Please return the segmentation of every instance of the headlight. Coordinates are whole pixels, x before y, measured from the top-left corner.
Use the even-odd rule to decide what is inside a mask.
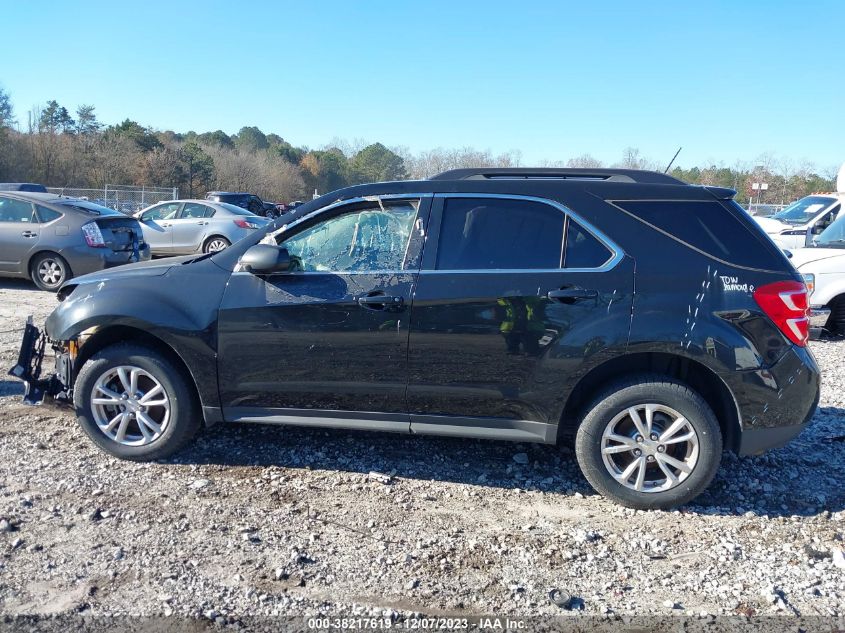
[[[815,284],[815,279],[814,274],[803,274],[803,279],[808,291],[808,296],[812,294],[814,290]]]

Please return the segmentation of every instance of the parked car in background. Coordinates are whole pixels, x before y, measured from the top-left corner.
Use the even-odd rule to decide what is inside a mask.
[[[213,191],[206,194],[206,200],[228,203],[241,207],[250,211],[255,215],[275,217],[278,215],[276,203],[266,202],[256,195],[244,192],[231,192]]]
[[[70,281],[59,292],[60,304],[46,320],[45,331],[56,352],[57,374],[39,381],[27,369],[39,361],[38,328],[28,324],[14,374],[25,381],[30,399],[41,390],[73,402],[80,425],[95,444],[112,455],[130,460],[155,460],[170,455],[195,437],[205,423],[271,423],[546,443],[574,441],[576,458],[585,477],[599,493],[635,509],[670,508],[691,501],[711,483],[725,449],[752,456],[783,445],[800,433],[816,411],[821,373],[807,345],[807,286],[785,256],[733,200],[734,190],[686,184],[664,173],[593,169],[469,169],[447,172],[432,179],[351,186],[309,202],[290,215],[215,255],[145,263]]]
[[[47,189],[43,184],[29,183],[0,183],[0,191],[17,191],[24,192],[47,193]]]
[[[15,192],[0,191],[0,276],[30,278],[40,289],[55,291],[65,282],[73,277],[115,266],[150,259],[150,251],[144,239],[140,224],[135,219],[85,200],[43,193]]]
[[[271,220],[254,214],[246,209],[231,204],[206,200],[177,200],[163,202],[149,207],[137,213],[136,217],[139,221],[146,241],[150,246],[153,255],[169,255],[202,252],[208,253],[222,250],[267,224]]]
[[[837,335],[845,335],[845,213],[819,235],[813,238],[811,246],[790,250],[790,261],[804,277],[810,292],[811,314],[811,325],[818,335],[821,329]]]
[[[819,235],[837,219],[845,199],[845,192],[816,194],[802,198],[770,217],[753,216],[755,220],[779,247],[789,249],[804,247],[813,236]]]

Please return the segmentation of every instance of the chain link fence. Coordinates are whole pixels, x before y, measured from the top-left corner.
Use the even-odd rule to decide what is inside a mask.
[[[747,209],[751,215],[766,217],[771,216],[787,207],[789,205],[778,204],[756,203],[747,204]]]
[[[86,199],[90,201],[127,214],[132,214],[146,207],[159,202],[178,199],[178,188],[144,187],[108,184],[101,189],[61,187],[47,187],[49,192],[61,195]]]

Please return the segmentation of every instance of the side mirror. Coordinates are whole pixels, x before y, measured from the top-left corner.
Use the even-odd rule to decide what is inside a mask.
[[[243,270],[256,274],[266,274],[280,272],[288,272],[291,268],[291,259],[287,250],[279,247],[267,244],[256,244],[248,249],[240,258],[239,263]]]

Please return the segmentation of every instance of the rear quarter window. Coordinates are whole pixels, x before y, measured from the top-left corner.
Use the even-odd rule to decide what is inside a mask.
[[[768,238],[756,226],[748,226],[718,201],[661,201],[613,201],[615,205],[642,221],[675,239],[697,250],[727,263],[745,267],[782,270],[784,259]]]

